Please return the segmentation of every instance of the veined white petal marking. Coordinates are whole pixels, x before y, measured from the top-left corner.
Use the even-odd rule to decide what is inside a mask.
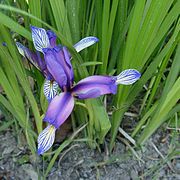
[[[116,83],[116,85],[120,84],[129,85],[135,83],[141,76],[141,75],[137,70],[133,69],[128,69],[123,71],[119,74],[119,75],[115,77]]]
[[[39,134],[38,139],[38,153],[39,155],[42,154],[50,149],[54,142],[55,138],[55,134],[56,128],[54,127],[55,126],[49,125]]]
[[[48,36],[45,29],[41,28],[36,28],[38,27],[31,26],[32,33],[32,37],[35,49],[38,51],[43,52],[42,50],[43,48],[47,48],[50,47],[50,44]]]
[[[49,101],[54,98],[57,94],[58,90],[58,83],[55,81],[46,80],[44,84],[44,94],[46,97],[48,101]]]
[[[99,41],[98,38],[91,36],[89,37],[84,38],[74,45],[74,49],[75,48],[77,52],[79,52],[84,49],[94,44]]]
[[[21,43],[17,42],[16,41],[16,46],[17,48],[19,53],[24,57],[25,57],[25,51],[24,53],[25,49],[25,45],[24,47]]]

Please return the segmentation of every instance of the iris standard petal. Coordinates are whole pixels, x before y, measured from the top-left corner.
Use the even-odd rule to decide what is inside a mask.
[[[59,61],[56,57],[56,53],[54,49],[55,48],[45,48],[44,50],[43,48],[44,57],[47,67],[48,71],[50,72],[54,79],[59,85],[61,88],[62,90],[65,86],[66,88],[67,82],[67,77],[65,72],[62,66],[59,62],[60,60]]]
[[[50,125],[49,125],[39,134],[38,139],[38,155],[42,154],[50,149],[54,142],[55,137],[55,133],[56,129],[54,126]]]
[[[99,39],[95,37],[92,36],[84,38],[74,45],[74,49],[75,48],[77,52],[79,52],[84,49],[94,44],[99,41]]]
[[[57,46],[53,49],[54,51],[54,53],[58,62],[60,63],[63,69],[66,74],[67,80],[67,88],[70,88],[71,87],[73,83],[74,77],[73,69],[70,61],[70,55],[66,47]]]
[[[57,37],[55,33],[53,31],[49,30],[46,31],[46,32],[48,36],[51,47],[55,47],[56,45],[56,41]]]
[[[114,77],[115,80],[117,85],[119,84],[128,85],[135,83],[141,76],[141,75],[137,70],[133,69],[128,69],[123,71],[119,74],[120,75]]]
[[[117,85],[115,84],[115,80],[110,76],[101,76],[95,75],[97,76],[91,76],[84,79],[77,83],[71,90],[72,94],[76,97],[80,99],[95,98],[105,94],[111,94],[109,93],[116,94],[117,89]]]
[[[42,50],[43,48],[47,48],[50,47],[50,44],[48,36],[45,29],[41,28],[38,28],[34,26],[31,26],[32,36],[33,41],[35,49],[38,51],[43,52]]]
[[[46,78],[46,82],[45,80],[43,91],[44,89],[44,94],[46,97],[49,103],[57,94],[58,90],[58,83],[57,82],[52,80],[47,80]]]
[[[44,118],[44,121],[47,122],[52,125],[56,127],[54,128],[59,128],[60,125],[64,123],[64,121],[68,118],[72,111],[74,106],[74,99],[70,92],[63,92],[53,98],[48,107],[46,114]]]

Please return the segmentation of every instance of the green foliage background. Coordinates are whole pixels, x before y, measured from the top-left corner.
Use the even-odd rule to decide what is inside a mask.
[[[120,86],[117,95],[113,96],[107,106],[107,97],[76,102],[76,106],[72,116],[75,133],[72,137],[64,142],[56,151],[51,154],[45,154],[52,158],[45,173],[47,175],[60,152],[73,141],[73,139],[78,132],[77,127],[87,124],[83,130],[84,136],[91,147],[95,147],[99,144],[102,144],[107,133],[110,132],[110,140],[109,147],[111,151],[114,146],[115,140],[125,112],[126,112],[140,94],[143,93],[143,98],[139,102],[140,110],[138,116],[139,120],[131,135],[134,139],[137,145],[142,145],[165,121],[174,119],[179,115],[180,105],[177,103],[180,96],[180,79],[179,74],[180,66],[179,62],[180,56],[179,36],[180,28],[179,18],[180,0],[115,0],[54,0],[16,0],[16,2],[9,0],[1,0],[0,9],[0,84],[3,89],[0,95],[0,106],[6,118],[13,117],[12,122],[5,122],[1,127],[7,127],[15,123],[18,128],[22,128],[32,153],[36,156],[36,143],[37,135],[42,129],[42,125],[43,113],[47,107],[42,92],[43,79],[40,73],[32,67],[25,68],[22,59],[18,53],[14,41],[20,41],[33,50],[32,41],[30,31],[29,24],[53,30],[57,34],[59,43],[67,46],[73,57],[73,64],[75,71],[75,80],[77,81],[89,75],[97,74],[116,75],[126,68],[133,68],[139,70],[142,74],[141,79],[135,84],[131,86]],[[72,45],[79,41],[82,38],[91,35],[95,36],[99,38],[99,43],[93,47],[84,50],[81,54],[77,54]],[[35,85],[32,88],[28,77],[33,77]],[[107,109],[112,109],[112,116],[108,117]],[[3,46],[4,41],[8,46]]]

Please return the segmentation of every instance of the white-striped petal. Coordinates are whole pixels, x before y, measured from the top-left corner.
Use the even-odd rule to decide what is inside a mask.
[[[91,36],[89,37],[84,38],[74,45],[74,49],[75,48],[77,52],[79,52],[84,49],[94,44],[99,41],[98,38]]]
[[[120,84],[129,85],[135,83],[141,76],[141,75],[137,70],[133,69],[128,69],[123,71],[119,74],[119,75],[115,77],[116,83],[116,85]]]
[[[44,84],[44,87],[43,91],[44,89],[44,94],[46,97],[48,101],[50,101],[57,95],[58,89],[58,83],[56,81],[46,80]]]
[[[24,57],[25,57],[25,51],[26,47],[21,44],[22,43],[16,42],[16,46],[20,54]]]
[[[38,27],[31,26],[32,36],[33,41],[35,49],[38,51],[43,52],[42,50],[43,48],[47,48],[50,47],[50,44],[48,36],[45,29],[41,28],[36,28]]]
[[[39,134],[38,139],[38,153],[39,155],[42,154],[50,149],[54,142],[55,138],[55,134],[56,128],[54,127],[55,126],[49,125]]]

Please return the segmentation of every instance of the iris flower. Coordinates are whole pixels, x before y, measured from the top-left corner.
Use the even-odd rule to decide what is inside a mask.
[[[44,53],[43,52],[43,48],[55,48],[57,47],[56,41],[57,37],[55,33],[50,30],[46,30],[42,28],[38,28],[33,26],[31,26],[32,36],[33,41],[36,51],[35,53],[23,45],[19,42],[16,42],[16,45],[19,52],[22,56],[29,60],[30,63],[38,69],[38,70],[42,72],[42,73],[46,79],[44,85],[44,93],[46,97],[49,102],[57,95],[58,89],[58,83],[56,82],[54,78],[49,71],[46,64],[45,60],[41,57],[40,52]],[[98,38],[91,36],[89,37],[84,38],[74,45],[75,50],[78,52],[98,42]],[[61,47],[61,45],[57,46]]]
[[[48,123],[48,126],[39,134],[38,139],[38,155],[42,154],[51,148],[54,142],[56,130],[65,122],[70,115],[73,110],[74,106],[74,102],[76,98],[81,99],[96,98],[102,95],[109,94],[116,94],[117,90],[117,87],[119,84],[128,85],[135,83],[139,79],[141,75],[137,70],[133,69],[128,69],[123,71],[117,76],[110,76],[96,75],[87,77],[81,80],[76,84],[74,82],[74,76],[73,69],[71,63],[71,57],[69,52],[66,47],[60,45],[56,45],[55,41],[56,37],[53,32],[49,33],[42,28],[32,27],[32,36],[34,45],[36,50],[42,52],[44,57],[43,63],[45,68],[41,68],[41,71],[46,71],[45,75],[48,80],[50,74],[50,80],[57,83],[61,90],[60,94],[55,93],[52,98],[48,97],[52,100],[49,103],[46,114],[45,113],[44,121]],[[93,44],[99,40],[94,37],[88,37],[73,45],[77,52]],[[28,52],[24,48],[20,48],[23,49],[23,53]]]

